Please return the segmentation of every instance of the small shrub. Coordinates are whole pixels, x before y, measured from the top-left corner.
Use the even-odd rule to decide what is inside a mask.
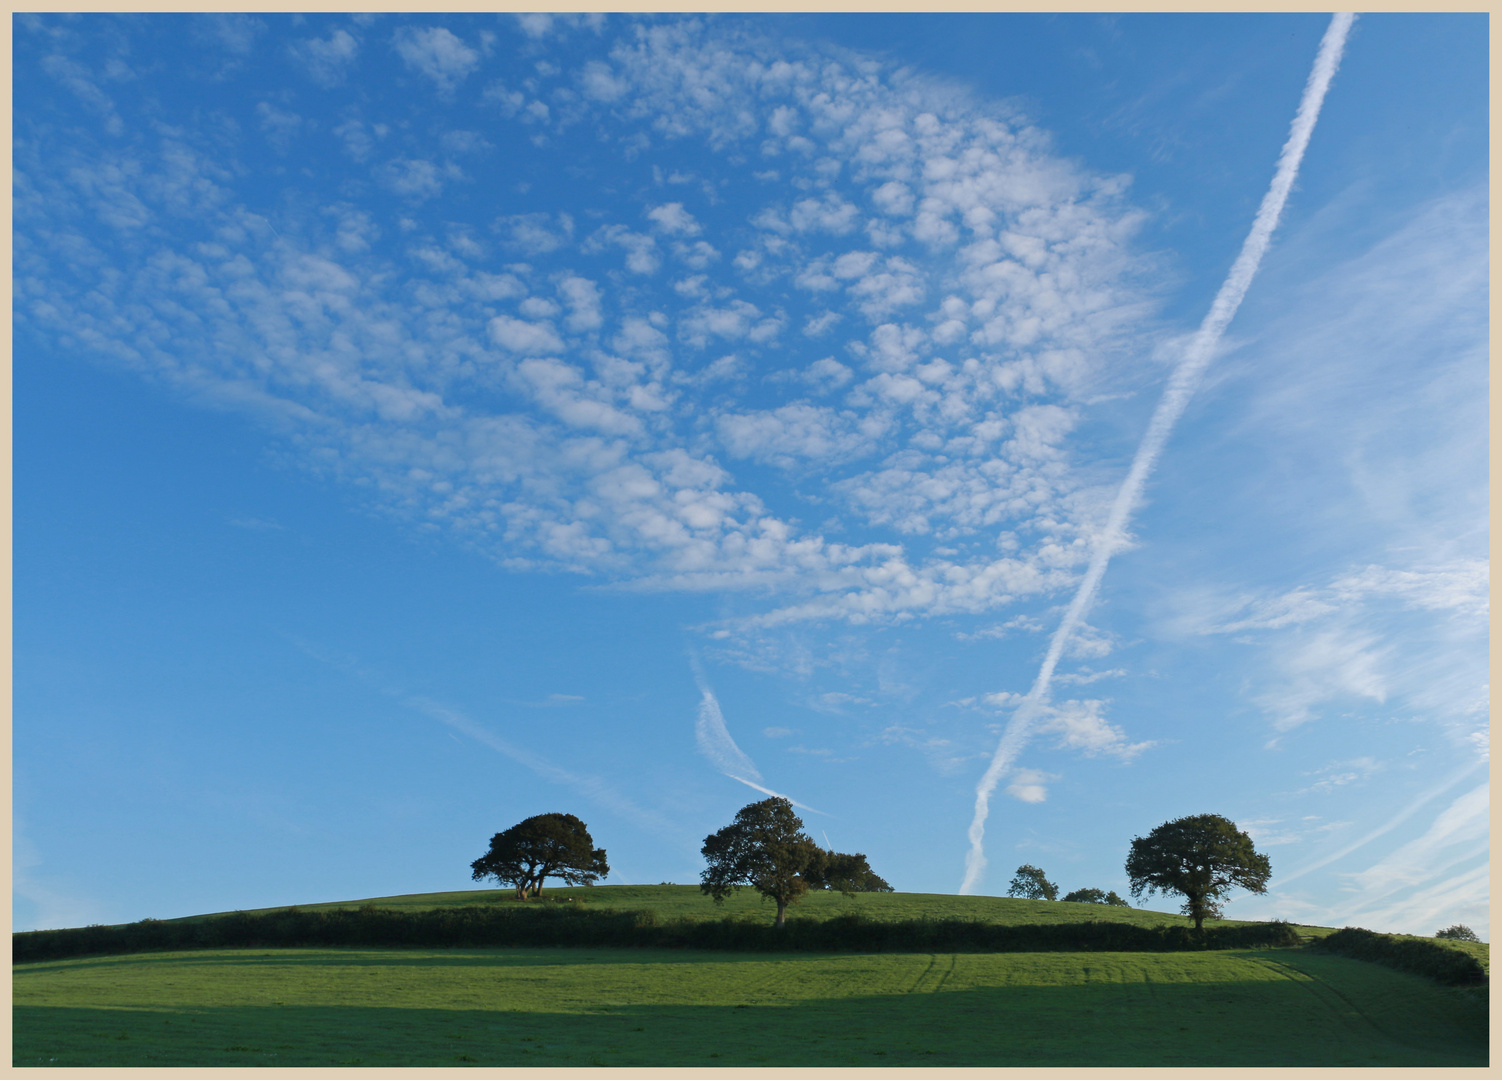
[[[1456,924],[1436,932],[1435,938],[1472,942],[1480,942],[1478,935],[1470,928],[1463,924]]]

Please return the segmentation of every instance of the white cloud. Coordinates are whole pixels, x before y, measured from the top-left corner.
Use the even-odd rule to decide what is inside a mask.
[[[1387,701],[1388,689],[1384,671],[1388,666],[1387,657],[1376,647],[1377,639],[1371,635],[1330,630],[1299,638],[1280,649],[1277,663],[1283,677],[1282,684],[1258,696],[1257,700],[1271,716],[1276,730],[1286,731],[1310,720],[1318,704],[1350,697],[1362,698],[1379,703]]]
[[[281,110],[267,102],[263,101],[257,104],[257,115],[262,130],[265,134],[269,143],[280,153],[287,153],[296,137],[302,130],[304,121],[301,116]]]
[[[1045,625],[1033,616],[1019,615],[1004,623],[982,626],[972,633],[956,632],[955,639],[963,641],[1001,639],[1011,636],[1012,631],[1020,630],[1026,633],[1041,633],[1046,629]],[[1063,681],[1057,676],[1055,681]]]
[[[528,37],[534,40],[542,40],[556,33],[564,33],[570,30],[589,30],[599,34],[605,24],[605,16],[597,12],[572,14],[528,13],[514,13],[518,28]]]
[[[872,202],[884,213],[894,216],[906,216],[912,213],[914,202],[912,192],[908,185],[900,181],[892,180],[881,185],[871,193]]]
[[[505,236],[509,244],[526,255],[540,255],[549,253],[567,245],[571,242],[575,223],[571,215],[560,212],[556,214],[536,213],[504,216],[495,220],[494,228]]]
[[[621,225],[605,226],[592,234],[584,246],[587,252],[598,252],[609,246],[619,247],[626,252],[626,267],[632,274],[653,275],[661,265],[661,254],[654,238],[648,235],[634,232]]]
[[[392,44],[409,69],[420,73],[431,79],[442,93],[451,93],[478,65],[481,55],[444,27],[432,27],[417,29],[402,27],[395,36]]]
[[[1086,685],[1107,678],[1115,678],[1122,677],[1127,674],[1126,670],[1118,668],[1104,671],[1087,671],[1072,673],[1056,674],[1053,679],[1053,683],[1059,685]]]
[[[1267,713],[1276,731],[1283,732],[1309,722],[1340,702],[1397,703],[1399,707],[1461,729],[1466,737],[1487,708],[1486,676],[1478,648],[1485,635],[1489,608],[1489,571],[1484,560],[1461,558],[1447,564],[1402,568],[1369,565],[1341,573],[1324,586],[1300,585],[1279,593],[1218,596],[1212,593],[1186,593],[1177,598],[1178,610],[1164,622],[1170,632],[1202,635],[1231,634],[1257,648],[1268,668],[1254,699]],[[1414,640],[1414,629],[1423,623],[1430,628]]]
[[[817,316],[810,316],[803,328],[803,333],[810,337],[819,337],[841,321],[842,316],[838,312],[826,311]]]
[[[267,28],[261,20],[242,13],[214,13],[202,15],[198,17],[208,29],[208,37],[217,44],[233,53],[243,56],[252,52],[259,37]]]
[[[570,332],[581,333],[599,330],[603,325],[602,302],[600,290],[594,281],[575,275],[570,275],[562,278],[557,285],[557,290],[570,310],[565,323]]]
[[[699,304],[684,313],[679,322],[679,338],[695,348],[705,348],[712,338],[728,341],[737,341],[759,335],[764,340],[774,333],[779,324],[775,318],[769,322],[755,305],[742,300],[736,300],[725,306]],[[764,327],[771,327],[771,334],[767,331]]]
[[[1424,834],[1407,842],[1363,870],[1345,875],[1357,900],[1337,912],[1336,920],[1347,925],[1365,922],[1383,926],[1400,925],[1426,927],[1415,932],[1434,932],[1458,904],[1485,898],[1488,879],[1489,785],[1483,784],[1458,797],[1436,817]]]
[[[396,194],[418,201],[434,198],[443,193],[445,182],[464,177],[461,169],[451,163],[439,165],[427,160],[399,158],[386,163],[377,173],[384,184]]]
[[[45,71],[101,117],[108,132],[113,135],[123,134],[125,127],[112,98],[102,90],[90,71],[82,65],[57,53],[43,58],[42,66]]]
[[[693,269],[702,270],[719,260],[720,252],[706,241],[696,241],[691,244],[676,242],[671,246],[675,257]]]
[[[1057,735],[1060,748],[1077,751],[1088,756],[1110,755],[1125,760],[1131,760],[1154,744],[1150,741],[1131,743],[1122,729],[1109,723],[1102,714],[1106,703],[1099,700],[1069,700],[1047,707],[1036,729],[1041,733]]]
[[[701,233],[701,227],[692,215],[677,201],[648,209],[646,216],[651,219],[659,230],[669,235],[682,236],[692,236]]]
[[[1050,157],[1046,146],[959,94],[813,54],[795,57],[685,20],[618,38],[569,78],[559,70],[552,105],[615,127],[666,176],[703,172],[678,160],[673,140],[695,138],[719,156],[758,149],[769,124],[783,133],[769,204],[750,209],[752,244],[732,240],[744,277],[715,277],[720,224],[673,201],[647,207],[654,235],[603,221],[576,247],[574,219],[555,208],[502,215],[494,232],[529,264],[469,269],[487,257],[459,200],[437,202],[464,173],[442,155],[469,151],[349,116],[333,132],[353,157],[369,159],[383,140],[393,148],[374,176],[413,205],[395,222],[350,210],[306,242],[257,218],[227,175],[211,178],[205,166],[169,187],[172,165],[143,151],[57,166],[18,161],[18,314],[29,328],[47,323],[80,351],[102,352],[190,387],[201,397],[280,418],[309,462],[358,482],[391,510],[480,543],[507,567],[562,567],[634,587],[759,592],[769,603],[734,622],[736,635],[807,619],[867,622],[999,609],[1072,582],[1097,503],[1063,452],[1077,410],[1072,396],[1135,316],[1130,211],[1113,191]],[[959,258],[877,251],[860,227],[881,207],[901,210],[902,191],[968,229]],[[781,511],[787,493],[724,471],[716,455],[795,468],[810,494],[871,532],[858,543],[839,543]],[[441,28],[402,31],[394,41],[406,67],[450,90],[478,69],[480,52]],[[62,235],[127,273],[110,292],[70,292],[47,245]],[[198,226],[224,253],[125,236],[194,190]],[[780,284],[818,269],[836,285],[817,314],[788,313]],[[800,358],[787,327],[828,335],[849,328],[848,354]],[[423,276],[404,282],[376,242],[394,224],[412,237],[403,253]],[[991,343],[939,344],[930,328],[948,321],[987,327]],[[675,292],[651,280],[667,254],[697,269]],[[985,529],[1011,534],[1007,547],[941,547]],[[770,396],[737,406],[718,396],[731,378],[739,385]],[[90,239],[72,219],[73,208],[114,223]],[[159,343],[170,340],[214,361],[191,365]],[[766,80],[748,80],[747,57],[764,56]],[[1048,358],[1077,349],[1084,374]],[[593,127],[570,120],[568,138],[593,139]],[[944,297],[938,323],[919,305]],[[1046,237],[1040,250],[1001,236]],[[151,301],[160,288],[178,308]]]
[[[389,129],[383,123],[368,126],[358,119],[351,118],[336,126],[333,131],[342,141],[345,151],[355,162],[363,162],[368,159],[378,140],[384,138]]]
[[[302,64],[314,81],[324,86],[333,86],[342,82],[359,52],[359,40],[344,28],[337,28],[325,39],[313,38],[296,41],[289,47],[289,51],[295,60]]]
[[[1060,778],[1058,776],[1031,769],[1019,769],[1014,774],[1006,789],[1008,794],[1022,802],[1037,804],[1047,800],[1047,782]]]
[[[731,457],[750,458],[790,468],[811,460],[826,463],[863,454],[883,431],[851,413],[839,413],[829,408],[796,403],[774,410],[749,413],[720,413],[715,420],[718,437]]]
[[[1362,782],[1382,769],[1382,763],[1369,756],[1361,756],[1356,758],[1337,762],[1316,772],[1319,779],[1294,794],[1329,793],[1341,787]]]
[[[550,324],[526,321],[507,316],[500,316],[490,321],[489,332],[492,339],[512,352],[529,355],[556,355],[565,351],[564,343]]]

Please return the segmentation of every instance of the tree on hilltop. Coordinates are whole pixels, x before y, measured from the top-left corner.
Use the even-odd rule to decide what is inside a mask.
[[[1270,874],[1269,858],[1257,852],[1249,835],[1223,816],[1210,814],[1185,817],[1163,823],[1146,836],[1133,839],[1125,867],[1133,897],[1156,893],[1179,893],[1186,898],[1182,911],[1194,920],[1196,930],[1202,929],[1204,919],[1221,917],[1220,903],[1233,886],[1264,894]]]
[[[1470,928],[1463,924],[1456,924],[1436,932],[1435,937],[1441,939],[1455,940],[1471,942],[1481,942],[1479,936]]]
[[[1007,896],[1030,899],[1053,900],[1057,899],[1058,889],[1054,883],[1048,881],[1041,869],[1030,864],[1020,866],[1010,884]]]
[[[892,886],[872,871],[864,854],[846,854],[828,850],[819,850],[802,873],[803,878],[810,888],[821,889],[836,889],[848,896],[858,892],[893,892]]]
[[[538,895],[546,878],[555,876],[570,885],[591,885],[609,873],[605,849],[595,847],[586,825],[574,815],[550,813],[531,817],[492,837],[488,852],[471,864],[474,881],[493,876],[499,884],[514,886],[519,900]]]
[[[1073,902],[1102,904],[1112,906],[1129,906],[1126,901],[1113,891],[1106,893],[1096,888],[1082,888],[1071,892],[1063,897],[1064,902]]]
[[[742,886],[749,886],[776,903],[776,926],[784,927],[786,907],[798,901],[809,888],[804,874],[824,853],[804,831],[804,825],[787,798],[774,797],[742,807],[731,824],[706,838],[701,850],[709,865],[701,874],[701,891],[711,896],[717,904]]]

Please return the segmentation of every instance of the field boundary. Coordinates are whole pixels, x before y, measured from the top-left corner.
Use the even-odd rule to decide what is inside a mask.
[[[1383,934],[1356,927],[1346,927],[1313,943],[1310,948],[1371,962],[1425,976],[1447,985],[1458,986],[1478,986],[1488,982],[1488,973],[1479,960],[1438,940]]]
[[[757,951],[1158,952],[1298,946],[1302,941],[1294,925],[1280,921],[1194,929],[1180,925],[1147,927],[1112,921],[1004,925],[966,918],[877,920],[858,913],[820,920],[790,919],[783,929],[741,915],[714,920],[664,919],[653,911],[598,911],[567,905],[508,908],[451,907],[404,913],[370,906],[311,911],[292,908],[257,914],[237,912],[186,922],[148,919],[128,924],[13,933],[13,963],[92,955],[230,947],[433,946],[613,946]]]

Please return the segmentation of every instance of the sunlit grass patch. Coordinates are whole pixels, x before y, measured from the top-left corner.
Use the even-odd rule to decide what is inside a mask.
[[[1339,957],[1310,956],[1296,950],[1175,954],[857,954],[760,957],[731,953],[599,949],[395,950],[298,949],[137,955],[19,965],[15,970],[14,1064],[123,1065],[711,1065],[1473,1065],[1486,1063],[1484,1010],[1467,1016],[1440,988],[1410,975]]]

